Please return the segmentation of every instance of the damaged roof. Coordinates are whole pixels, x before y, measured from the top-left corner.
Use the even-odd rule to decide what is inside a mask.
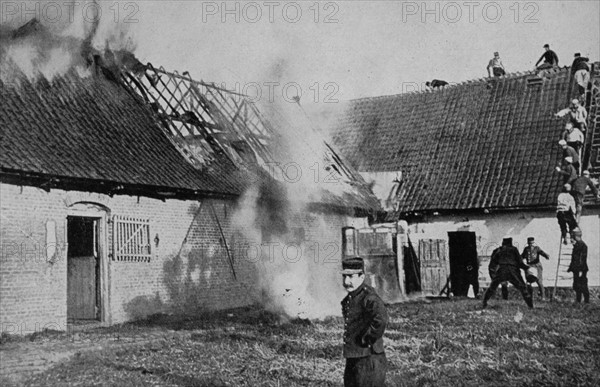
[[[477,80],[432,91],[362,99],[351,101],[333,128],[333,143],[355,168],[362,172],[402,171],[402,177],[396,200],[396,216],[411,212],[483,209],[537,208],[554,206],[560,187],[560,179],[554,168],[562,157],[558,140],[564,128],[564,121],[554,117],[554,113],[567,106],[572,98],[576,97],[569,70],[565,68],[551,73],[542,79],[531,73],[511,75],[507,77]]]
[[[0,166],[3,174],[19,174],[42,175],[58,178],[83,179],[149,187],[178,189],[209,194],[240,194],[242,188],[235,167],[222,161],[201,172],[189,164],[174,147],[154,120],[150,111],[122,87],[103,76],[88,75],[83,76],[73,69],[64,75],[55,77],[51,82],[43,78],[31,82],[25,75],[18,76],[14,83],[1,83],[0,88],[0,132],[2,139],[0,146]],[[4,72],[11,63],[3,62]]]
[[[206,83],[193,80],[187,73],[180,74],[141,64],[130,52],[106,50],[102,53],[90,46],[89,42],[69,40],[70,51],[81,50],[81,54],[66,73],[47,77],[41,73],[29,74],[9,56],[2,55],[0,86],[0,136],[0,168],[2,180],[18,184],[34,184],[46,189],[57,188],[160,197],[239,196],[252,185],[259,184],[265,189],[279,190],[285,182],[270,173],[274,164],[286,164],[283,136],[288,127],[274,125],[245,97]],[[317,148],[314,152],[319,166],[327,169],[332,166],[343,174],[342,184],[308,188],[312,195],[295,195],[296,199],[330,208],[379,210],[379,203],[362,178],[342,161],[332,150],[325,155]],[[66,43],[42,30],[33,29],[32,33],[58,47]],[[24,33],[11,35],[13,40],[30,38],[26,30],[38,24],[29,23],[20,30]],[[287,191],[298,191],[299,184],[290,184]],[[305,126],[302,133],[308,133],[311,129]],[[21,43],[10,41],[15,47]]]
[[[132,59],[130,54],[125,53],[126,61],[122,60],[123,52],[116,52],[117,62],[121,63],[118,75],[122,83],[150,106],[176,147],[187,160],[197,168],[202,169],[216,158],[226,158],[241,170],[261,176],[262,183],[282,185],[286,190],[288,199],[308,204],[324,205],[329,208],[358,208],[374,212],[380,209],[379,201],[360,175],[332,149],[308,118],[298,102],[271,101],[258,104],[245,96],[219,87],[214,84],[192,79],[189,73],[168,72],[161,67],[157,68],[149,64],[144,65]],[[273,180],[265,183],[264,178]]]

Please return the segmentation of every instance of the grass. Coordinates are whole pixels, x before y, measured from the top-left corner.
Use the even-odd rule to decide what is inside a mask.
[[[584,307],[565,303],[537,303],[535,310],[528,310],[522,300],[491,300],[489,309],[481,310],[478,301],[463,299],[445,301],[415,302],[389,306],[390,321],[385,336],[388,365],[387,386],[600,386],[600,307],[597,303]],[[86,334],[102,336],[135,336],[151,329],[166,333],[160,338],[141,344],[80,353],[75,357],[25,381],[26,386],[99,385],[166,386],[341,386],[344,361],[341,357],[341,317],[309,322],[298,320],[282,322],[279,317],[259,308],[245,308],[236,310],[183,317],[159,315],[144,321],[97,330]]]

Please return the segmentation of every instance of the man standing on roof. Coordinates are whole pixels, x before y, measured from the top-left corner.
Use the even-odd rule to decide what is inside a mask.
[[[573,125],[575,127],[579,129],[583,132],[587,129],[587,112],[585,108],[581,106],[578,99],[573,99],[569,107],[561,110],[554,115],[557,117],[564,117],[565,115],[569,115],[569,120]]]
[[[570,121],[565,124],[565,130],[562,136],[562,140],[566,141],[566,145],[572,148],[576,151],[578,155],[584,141],[584,136],[582,132],[577,128],[576,129]]]
[[[568,244],[567,237],[567,232],[572,233],[577,227],[577,222],[575,218],[576,212],[576,206],[572,195],[570,194],[571,188],[571,184],[564,184],[562,192],[558,195],[557,202],[557,218],[561,232],[561,239],[563,244]]]
[[[597,188],[595,187],[594,183],[590,178],[590,174],[588,170],[584,170],[582,175],[575,179],[572,183],[572,187],[571,194],[574,198],[576,209],[576,220],[578,224],[582,213],[583,204],[585,196],[586,190],[589,187],[592,192],[597,199],[600,199],[600,195]]]
[[[505,69],[501,60],[498,52],[494,52],[494,58],[492,58],[489,62],[487,67],[488,75],[490,78],[492,76],[492,72],[494,77],[498,77],[502,76],[506,74]],[[492,71],[489,70],[492,69]]]
[[[383,337],[388,318],[385,305],[374,289],[364,283],[364,264],[363,259],[358,257],[342,260],[343,285],[348,294],[342,301],[342,309],[344,321],[344,331],[343,354],[346,359],[346,364],[344,374],[344,387],[379,387],[385,385],[386,366],[386,357],[384,352]]]
[[[576,230],[572,233],[574,238],[571,262],[567,271],[573,273],[573,288],[576,294],[576,302],[580,303],[583,294],[585,304],[589,303],[589,293],[587,275],[588,270],[587,257],[588,247],[582,239],[582,234],[581,230]]]
[[[581,57],[580,53],[574,53],[574,60],[571,67],[571,71],[577,83],[578,87],[578,92],[580,96],[585,97],[585,92],[588,84],[590,80],[590,69],[588,64],[589,58],[585,57]]]
[[[502,242],[502,246],[494,250],[492,254],[489,266],[489,271],[493,274],[490,286],[485,293],[482,305],[483,308],[487,307],[487,302],[492,296],[499,285],[504,281],[508,281],[520,291],[529,308],[533,308],[532,298],[528,291],[525,283],[520,273],[520,269],[528,270],[528,267],[523,262],[517,248],[512,245],[512,238],[506,236]]]
[[[544,47],[545,51],[537,62],[536,61],[535,67],[539,70],[544,70],[558,67],[559,61],[557,54],[551,50],[549,44],[545,44]],[[542,64],[538,66],[538,64],[543,60]]]
[[[534,237],[527,237],[527,245],[522,252],[521,256],[525,261],[532,271],[534,270],[536,271],[535,280],[532,282],[537,282],[538,286],[539,294],[542,300],[544,299],[543,274],[543,268],[540,260],[540,256],[542,256],[548,260],[549,260],[549,255],[536,245]],[[532,288],[528,277],[528,285],[527,285],[529,293],[532,294]]]

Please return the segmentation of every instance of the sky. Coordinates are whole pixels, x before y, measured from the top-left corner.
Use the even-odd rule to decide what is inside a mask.
[[[102,46],[107,39],[114,48],[119,45],[132,49],[139,59],[170,70],[189,71],[193,78],[216,83],[263,100],[273,97],[301,95],[302,103],[319,104],[372,96],[395,94],[421,89],[425,81],[435,78],[453,83],[487,76],[486,66],[494,51],[498,51],[508,72],[531,70],[543,51],[542,45],[549,43],[559,56],[561,65],[570,65],[575,51],[595,61],[600,60],[600,1],[318,1],[101,1],[101,24],[95,44]],[[68,34],[83,34],[82,16],[93,14],[89,1],[78,1],[69,9],[63,1],[1,1],[0,22],[13,25],[25,22],[34,12],[47,25]],[[62,17],[57,17],[56,7],[61,7]],[[71,20],[65,21],[70,11]]]
[[[195,77],[242,88],[251,94],[255,83],[262,85],[263,99],[269,92],[269,82],[276,82],[272,92],[292,94],[300,87],[302,100],[323,103],[330,100],[394,94],[410,90],[433,78],[456,82],[487,76],[486,66],[494,51],[499,51],[508,72],[531,70],[543,52],[543,45],[548,42],[557,53],[563,65],[570,65],[575,51],[600,61],[600,1],[572,1],[428,2],[398,1],[274,2],[270,9],[264,2],[231,2],[223,6],[222,2],[177,1],[173,2],[140,2],[138,46],[135,53],[144,61],[163,64],[166,68],[188,70]],[[258,17],[257,8],[263,13]]]

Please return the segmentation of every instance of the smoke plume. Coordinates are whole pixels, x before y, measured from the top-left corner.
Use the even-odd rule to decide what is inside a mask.
[[[254,187],[248,191],[240,202],[239,211],[234,217],[238,222],[237,226],[249,240],[258,241],[260,254],[255,260],[260,280],[261,302],[268,309],[291,318],[320,318],[341,314],[339,303],[345,293],[341,284],[341,231],[344,226],[364,227],[367,221],[359,221],[348,215],[337,213],[333,206],[324,205],[324,210],[314,211],[314,204],[332,203],[332,197],[337,197],[340,205],[344,205],[341,198],[351,195],[360,195],[322,135],[317,129],[319,123],[312,120],[303,109],[301,99],[275,98],[271,101],[260,101],[260,110],[275,129],[277,135],[272,146],[276,161],[270,165],[269,171],[276,185]],[[264,77],[270,82],[284,83],[290,72],[285,58],[277,58]]]
[[[97,0],[61,2],[28,0],[17,2],[2,1],[2,17],[0,29],[0,60],[3,64],[2,81],[7,82],[13,81],[17,77],[6,64],[11,62],[32,81],[41,76],[50,81],[74,68],[82,77],[90,72],[85,69],[91,61],[90,56],[95,52],[108,48],[113,50],[126,49],[132,51],[135,47],[134,40],[129,31],[129,25],[112,18],[108,8],[110,4],[97,2]]]

